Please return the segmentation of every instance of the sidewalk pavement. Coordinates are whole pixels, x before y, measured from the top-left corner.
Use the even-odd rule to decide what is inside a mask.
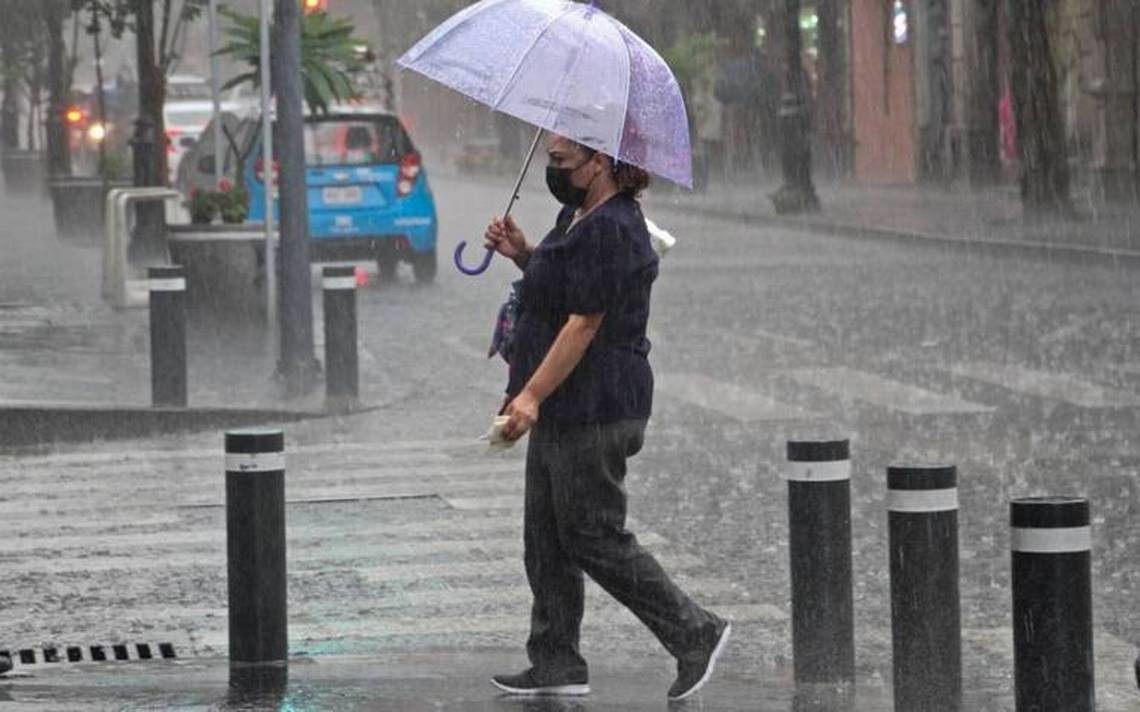
[[[0,238],[4,257],[0,262],[0,447],[76,438],[138,436],[215,421],[236,424],[279,412],[286,419],[323,410],[323,393],[286,401],[281,384],[273,379],[273,357],[263,330],[246,323],[188,318],[188,356],[189,408],[160,412],[151,411],[151,375],[148,309],[114,310],[101,299],[102,245],[97,225],[87,238],[62,238],[55,233],[50,203],[40,195],[14,196],[0,193],[0,210],[5,222]]]
[[[768,196],[779,187],[778,181],[751,176],[731,185],[713,182],[704,193],[690,192],[666,186],[652,188],[647,196],[646,206],[668,208],[759,225],[771,225],[853,236],[918,241],[970,249],[1032,250],[1045,254],[1106,257],[1119,259],[1140,258],[1140,206],[1113,206],[1100,204],[1085,194],[1073,195],[1077,216],[1071,221],[1041,220],[1024,217],[1016,184],[1004,184],[981,190],[955,186],[867,186],[841,182],[817,183],[821,206],[819,213],[800,215],[777,215]]]

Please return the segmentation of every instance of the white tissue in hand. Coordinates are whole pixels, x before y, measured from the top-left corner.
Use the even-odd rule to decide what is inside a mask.
[[[509,417],[505,415],[499,415],[494,418],[491,428],[481,439],[488,441],[489,448],[493,450],[504,450],[513,447],[516,441],[505,438],[502,433],[504,427],[509,421]]]

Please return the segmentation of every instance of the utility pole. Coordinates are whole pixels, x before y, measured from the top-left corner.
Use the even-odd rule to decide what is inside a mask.
[[[316,385],[317,367],[314,351],[305,155],[304,136],[303,93],[301,83],[301,10],[298,0],[276,0],[275,11],[272,76],[276,98],[277,149],[279,165],[280,247],[281,274],[279,308],[280,360],[278,367],[289,396],[305,395]]]
[[[810,136],[810,125],[802,60],[802,40],[800,26],[801,0],[784,0],[781,21],[784,37],[785,61],[784,84],[779,116],[783,185],[770,197],[777,212],[783,214],[819,211],[820,205],[812,179]]]

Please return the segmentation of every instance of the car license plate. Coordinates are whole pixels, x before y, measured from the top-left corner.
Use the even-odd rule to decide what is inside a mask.
[[[358,186],[344,186],[342,187],[325,187],[323,190],[323,200],[324,204],[337,205],[356,204],[361,202],[362,198],[362,189]]]

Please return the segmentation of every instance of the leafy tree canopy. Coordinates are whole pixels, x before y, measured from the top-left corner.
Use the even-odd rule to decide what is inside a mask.
[[[314,113],[327,113],[330,103],[357,98],[359,94],[353,76],[362,70],[361,48],[366,46],[366,41],[353,37],[354,26],[349,19],[335,18],[324,11],[303,15],[301,25],[301,74],[305,102]],[[228,41],[217,53],[227,55],[248,66],[248,70],[231,79],[224,85],[225,89],[248,83],[256,88],[260,87],[260,26],[258,17],[240,13],[224,7],[220,11],[230,22],[224,29]]]

